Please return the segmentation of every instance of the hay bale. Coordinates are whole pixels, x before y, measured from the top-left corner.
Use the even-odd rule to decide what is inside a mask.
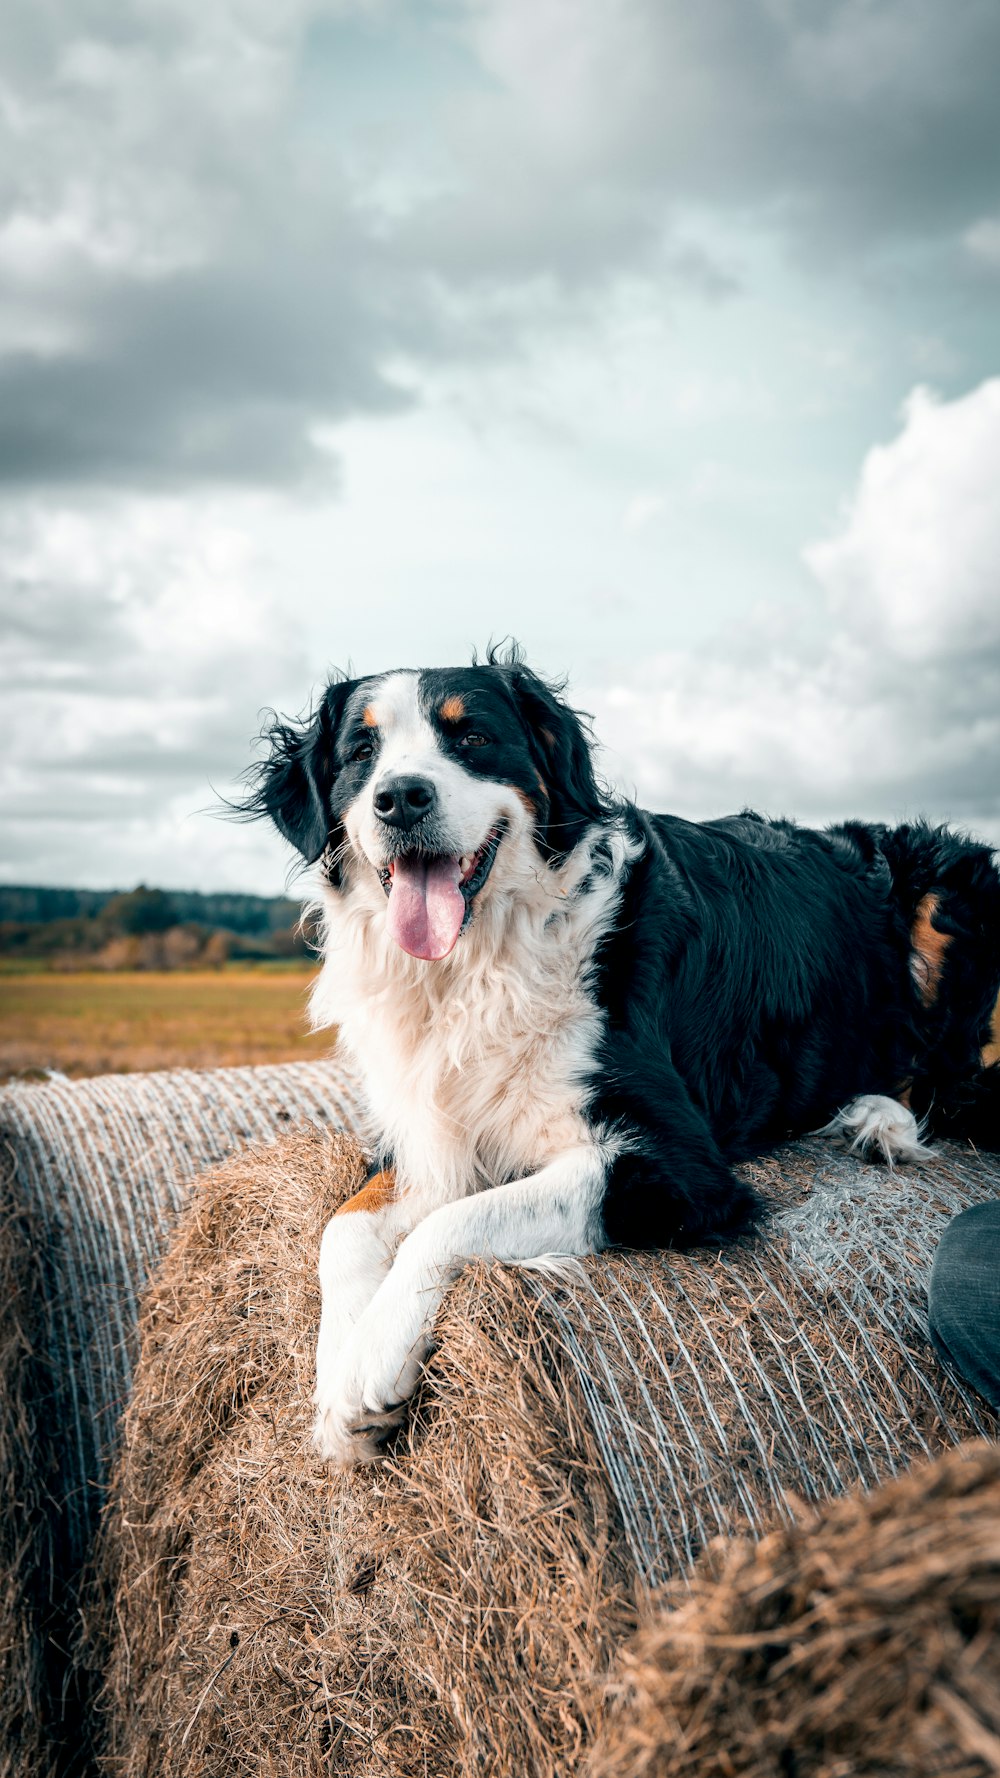
[[[198,1073],[189,1071],[10,1087],[0,1091],[0,1459],[4,1508],[0,1544],[4,1578],[0,1604],[0,1771],[39,1778],[53,1763],[77,1760],[85,1736],[66,1654],[75,1631],[77,1578],[91,1547],[122,1405],[129,1390],[140,1294],[198,1171],[250,1140],[265,1140],[302,1118],[319,1124],[353,1122],[357,1114],[353,1085],[337,1065],[316,1063]]]
[[[446,1773],[487,1704],[485,1731],[495,1737],[508,1710],[510,1744],[536,1747],[539,1773],[549,1770],[541,1736],[553,1730],[568,1747],[580,1739],[577,1699],[589,1685],[595,1649],[612,1650],[634,1622],[628,1571],[615,1538],[598,1450],[579,1403],[541,1346],[533,1309],[514,1274],[469,1279],[448,1325],[448,1381],[462,1407],[426,1405],[405,1472],[393,1465],[347,1478],[331,1475],[307,1450],[317,1307],[316,1258],[324,1220],[362,1179],[361,1153],[345,1139],[301,1135],[266,1157],[243,1156],[205,1179],[146,1304],[143,1347],[104,1554],[104,1624],[112,1629],[110,1653],[100,1650],[100,1623],[90,1659],[107,1667],[104,1703],[107,1767],[135,1774],[312,1773]],[[510,1665],[523,1660],[528,1689],[521,1702],[505,1694]],[[473,1307],[483,1294],[489,1341]]]
[[[547,1778],[579,1771],[598,1723],[596,1676],[607,1672],[646,1587],[680,1571],[716,1532],[768,1525],[791,1486],[816,1499],[880,1478],[995,1423],[935,1362],[922,1319],[927,1267],[947,1214],[998,1189],[996,1177],[971,1151],[952,1150],[925,1176],[890,1175],[808,1142],[753,1168],[759,1184],[787,1202],[766,1242],[725,1256],[604,1255],[566,1279],[519,1268],[474,1267],[449,1294],[415,1416],[390,1460],[375,1470],[331,1476],[309,1452],[309,1398],[319,1301],[314,1267],[324,1220],[360,1181],[359,1153],[348,1142],[301,1135],[262,1156],[243,1155],[203,1180],[145,1305],[142,1351],[90,1617],[89,1660],[104,1670],[103,1725],[106,1770],[168,1778],[315,1777],[332,1769],[377,1778],[525,1772]]]
[[[974,1442],[866,1495],[842,1500],[760,1541],[717,1539],[702,1556],[686,1586],[669,1590],[659,1614],[622,1656],[615,1706],[588,1769],[591,1778],[816,1778],[993,1778],[1000,1769],[1000,1449]]]

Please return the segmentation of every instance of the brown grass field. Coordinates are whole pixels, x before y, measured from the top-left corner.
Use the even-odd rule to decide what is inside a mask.
[[[330,1053],[332,1032],[310,1033],[304,1009],[312,972],[307,968],[283,969],[235,967],[212,972],[78,972],[19,971],[0,974],[0,1080],[33,1079],[50,1068],[74,1076],[186,1066],[198,1068],[312,1058]]]

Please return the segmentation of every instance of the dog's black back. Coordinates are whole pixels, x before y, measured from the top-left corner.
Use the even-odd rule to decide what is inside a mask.
[[[894,829],[851,823],[818,832],[746,812],[739,816],[696,824],[635,809],[630,817],[647,844],[626,885],[619,922],[602,951],[600,995],[609,1015],[595,1114],[644,1128],[649,1140],[616,1171],[605,1207],[605,1226],[613,1240],[642,1246],[677,1237],[651,1214],[650,1174],[673,1168],[679,1118],[693,1134],[672,1085],[678,1075],[714,1141],[695,1141],[700,1177],[689,1176],[692,1217],[707,1202],[721,1208],[719,1168],[785,1137],[816,1129],[859,1094],[901,1097],[935,1130],[972,1135],[985,1145],[1000,1146],[1000,1064],[986,1065],[1000,984],[1000,880],[990,850],[945,829],[918,825]]]

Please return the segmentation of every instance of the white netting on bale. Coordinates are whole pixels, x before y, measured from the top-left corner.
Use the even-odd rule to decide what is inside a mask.
[[[331,1061],[195,1072],[189,1070],[3,1088],[0,1093],[3,1210],[0,1263],[9,1283],[0,1308],[0,1443],[8,1473],[20,1477],[4,1528],[7,1581],[0,1645],[14,1661],[0,1704],[0,1773],[41,1769],[13,1722],[38,1722],[55,1707],[37,1696],[42,1671],[60,1668],[65,1632],[75,1576],[89,1551],[120,1415],[129,1391],[140,1296],[198,1173],[249,1143],[265,1143],[295,1124],[354,1129],[358,1118],[357,1089],[346,1071]],[[32,1672],[15,1651],[30,1648]]]
[[[94,1484],[103,1472],[130,1384],[133,1335],[146,1278],[162,1251],[195,1175],[243,1145],[269,1140],[296,1122],[353,1130],[358,1118],[356,1087],[337,1064],[316,1062],[198,1072],[185,1070],[6,1088],[0,1094],[0,1138],[11,1154],[15,1183],[45,1242],[45,1344],[62,1453],[58,1493],[65,1503],[70,1555],[83,1556],[94,1519]]]
[[[943,1144],[925,1167],[889,1172],[813,1138],[745,1169],[767,1195],[782,1202],[760,1243],[725,1254],[713,1267],[694,1257],[624,1258],[582,1274],[575,1289],[553,1289],[542,1274],[525,1274],[570,1355],[595,1427],[637,1571],[649,1586],[662,1585],[689,1564],[710,1537],[736,1528],[760,1530],[784,1510],[787,1490],[816,1501],[899,1474],[911,1462],[970,1436],[995,1434],[996,1418],[958,1377],[946,1377],[929,1344],[926,1293],[934,1254],[946,1223],[968,1205],[1000,1196],[1000,1164],[958,1144]]]

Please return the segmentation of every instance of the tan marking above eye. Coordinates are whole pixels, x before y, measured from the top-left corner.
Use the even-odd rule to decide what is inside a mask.
[[[911,931],[911,941],[914,953],[911,962],[923,1004],[928,1007],[935,1003],[939,989],[941,975],[947,950],[951,942],[951,937],[937,929],[932,922],[939,905],[939,896],[929,892],[919,903]]]
[[[377,716],[372,706],[366,706],[362,713],[362,721],[364,725],[369,728],[375,728],[379,726]]]
[[[463,698],[457,694],[452,694],[443,701],[439,708],[439,715],[442,720],[448,722],[457,722],[465,716],[465,706]]]
[[[394,1200],[396,1185],[394,1169],[387,1169],[380,1172],[367,1181],[363,1188],[338,1208],[334,1214],[341,1215],[359,1212],[375,1212],[384,1208]]]

